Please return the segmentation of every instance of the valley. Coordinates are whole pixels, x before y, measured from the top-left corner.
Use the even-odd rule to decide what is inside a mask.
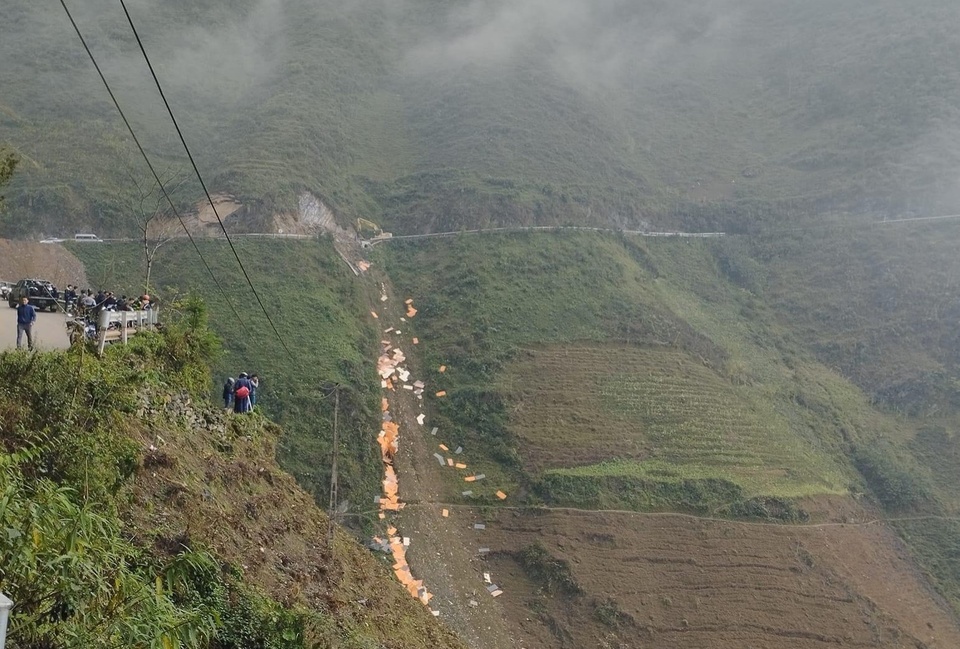
[[[404,351],[413,376],[426,382],[422,401],[403,389],[386,393],[402,426],[396,465],[402,509],[387,520],[412,541],[406,555],[412,572],[434,596],[430,606],[473,647],[645,646],[884,646],[952,647],[957,632],[953,565],[931,541],[954,517],[950,482],[926,480],[928,470],[947,471],[943,454],[934,465],[913,439],[922,419],[899,416],[872,401],[841,374],[822,365],[768,294],[779,266],[740,252],[746,241],[643,240],[600,233],[496,233],[443,241],[395,242],[369,251],[372,268],[355,279],[327,244],[304,241],[244,243],[247,254],[285,261],[262,269],[263,279],[281,267],[305,268],[306,259],[328,259],[326,276],[339,275],[358,299],[341,321],[357,332],[358,367],[372,368],[378,339],[386,336]],[[375,420],[355,411],[355,428],[365,441],[342,448],[347,524],[364,509],[355,486],[377,480],[375,464],[356,463],[355,452],[373,458]],[[324,437],[296,432],[284,444],[295,475],[308,456],[325,458]],[[87,267],[90,276],[136,259],[117,246],[109,246]],[[438,445],[454,450],[467,472],[437,463]],[[299,380],[281,365],[270,373],[276,383]],[[484,572],[504,593],[493,600],[485,589]],[[310,472],[318,499],[325,503],[325,486]],[[384,534],[358,518],[362,534]],[[327,310],[319,293],[304,302]],[[418,308],[414,318],[406,318],[406,299]],[[484,475],[483,482],[463,483],[466,475]]]
[[[0,280],[38,279],[124,296],[147,295],[163,316],[159,325],[103,350],[66,336],[63,314],[41,313],[38,352],[12,349],[31,309],[7,310],[0,327],[0,592],[11,595],[10,649],[415,649],[954,649],[960,646],[960,186],[960,5],[954,0],[712,0],[700,4],[653,0],[372,0],[60,1],[8,0],[0,11]],[[255,393],[232,392],[233,377],[258,376]],[[75,332],[97,333],[92,320],[70,323]]]

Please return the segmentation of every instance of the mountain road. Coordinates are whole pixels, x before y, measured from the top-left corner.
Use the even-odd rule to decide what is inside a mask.
[[[41,313],[37,312],[37,321],[33,328],[34,342],[37,348],[45,350],[62,349],[69,349],[69,340],[65,324],[65,316],[61,313]],[[7,313],[3,313],[0,319],[0,350],[14,349],[16,345],[16,310],[10,309]],[[25,337],[22,343],[26,346]]]

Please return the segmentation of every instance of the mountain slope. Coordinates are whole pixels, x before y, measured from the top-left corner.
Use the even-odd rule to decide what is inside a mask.
[[[211,189],[232,193],[261,212],[290,208],[301,190],[313,190],[344,216],[371,216],[405,232],[480,224],[568,221],[634,225],[643,220],[699,227],[749,227],[754,221],[836,209],[889,213],[942,211],[956,198],[959,77],[952,63],[960,46],[953,26],[960,17],[955,3],[933,0],[907,6],[892,0],[846,3],[712,2],[693,8],[655,0],[545,3],[539,0],[442,3],[432,0],[343,3],[264,0],[226,0],[201,6],[180,1],[158,5],[132,4],[132,12]],[[6,89],[0,110],[0,140],[12,143],[24,159],[10,195],[14,209],[3,232],[130,231],[121,206],[131,187],[126,171],[145,172],[60,9],[16,0],[0,8],[0,83]],[[73,8],[121,101],[161,167],[187,168],[182,154],[118,6],[102,0]],[[183,188],[183,203],[192,204],[202,195],[194,183]]]
[[[210,295],[218,326],[230,342],[230,367],[270,367],[266,408],[289,392],[308,396],[318,377],[339,376],[361,395],[373,396],[378,382],[372,366],[385,328],[390,305],[412,298],[419,312],[401,328],[420,343],[404,346],[415,374],[426,382],[424,427],[409,423],[400,469],[400,498],[410,503],[401,518],[415,541],[408,559],[415,574],[452,604],[467,609],[485,571],[505,584],[510,633],[533,623],[521,636],[533,646],[554,646],[572,627],[557,615],[567,603],[578,617],[574,637],[627,639],[652,615],[652,628],[675,633],[684,618],[709,636],[714,620],[686,593],[671,610],[644,608],[671,593],[650,591],[640,599],[603,589],[595,564],[578,565],[568,548],[611,548],[618,559],[642,562],[623,569],[641,580],[654,577],[638,568],[646,561],[678,562],[655,551],[627,552],[637,531],[669,521],[630,513],[677,512],[729,519],[729,527],[695,522],[683,569],[692,579],[715,560],[713,533],[736,536],[748,529],[766,577],[739,563],[716,573],[717,586],[780,576],[799,594],[781,600],[790,610],[821,610],[818,598],[844,597],[843,607],[887,600],[888,592],[848,571],[866,553],[864,572],[885,574],[890,561],[911,585],[918,606],[945,621],[930,638],[888,602],[869,609],[856,633],[865,638],[876,626],[893,648],[898,637],[915,638],[934,646],[948,638],[960,580],[952,553],[956,510],[953,434],[946,411],[937,414],[938,431],[926,417],[889,411],[868,385],[812,343],[848,334],[823,323],[811,294],[830,286],[842,302],[842,281],[822,282],[818,266],[839,247],[864,245],[858,231],[839,230],[829,242],[795,249],[789,238],[692,240],[577,233],[480,234],[421,242],[391,242],[370,252],[375,269],[357,279],[342,266],[328,242],[268,241],[241,244],[241,253],[277,302],[280,330],[300,341],[304,366],[286,362],[239,283],[227,282],[258,334],[247,339],[220,298]],[[365,412],[363,402],[342,423],[356,432],[344,437],[341,499],[350,501],[348,514],[362,514],[378,469],[372,448],[376,404]],[[280,456],[323,503],[326,485],[316,478],[329,459],[329,412],[317,401],[316,418],[290,438],[298,453]],[[73,248],[88,262],[88,276],[111,285],[138,277],[135,247],[121,244]],[[169,296],[204,283],[188,248],[171,247],[162,254],[156,271]],[[463,461],[485,480],[465,490],[459,470],[436,464],[437,444],[464,448]],[[764,531],[757,523],[824,524],[823,530],[852,525],[835,539],[853,555],[819,544],[820,531]],[[563,560],[586,593],[565,601],[554,590]],[[549,514],[564,528],[539,552],[529,538]],[[202,247],[222,277],[230,277],[229,252],[212,240]],[[906,327],[935,293],[923,288],[898,316]],[[786,633],[810,631],[784,627],[763,607],[752,624]],[[897,254],[878,239],[872,253]],[[919,240],[898,249],[911,259]],[[599,510],[571,519],[566,509]],[[393,300],[380,304],[381,281]],[[476,554],[480,546],[495,550],[486,560]],[[835,631],[843,619],[823,618]],[[337,361],[354,359],[347,374]],[[485,522],[488,532],[465,523]],[[450,517],[435,525],[445,507]]]
[[[340,530],[328,538],[329,520],[274,462],[277,428],[259,416],[229,417],[206,402],[204,393],[210,377],[205,363],[216,350],[215,340],[202,327],[202,306],[192,303],[193,326],[177,325],[168,319],[163,334],[141,333],[128,346],[111,348],[101,360],[79,347],[64,353],[0,354],[0,374],[9,387],[0,398],[4,454],[0,466],[0,515],[5,533],[0,549],[0,587],[15,600],[9,639],[17,647],[131,646],[150,647],[457,647],[463,646],[390,578],[383,565]]]

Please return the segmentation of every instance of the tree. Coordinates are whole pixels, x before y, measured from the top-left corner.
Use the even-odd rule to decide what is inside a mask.
[[[0,189],[7,183],[13,175],[19,161],[19,157],[13,152],[8,152],[0,148]],[[4,205],[4,196],[0,193],[0,210],[2,210]]]
[[[159,174],[161,185],[153,178],[147,179],[128,171],[128,178],[135,189],[128,199],[130,211],[137,224],[145,265],[144,292],[151,293],[151,278],[153,265],[160,248],[176,236],[181,228],[180,221],[170,214],[167,196],[174,197],[185,183],[185,177],[180,169],[169,169]]]

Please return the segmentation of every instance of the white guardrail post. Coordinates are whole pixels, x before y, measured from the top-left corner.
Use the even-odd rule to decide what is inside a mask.
[[[97,335],[98,354],[102,356],[108,337],[111,341],[118,340],[125,345],[128,341],[129,335],[139,332],[144,326],[153,330],[159,323],[159,309],[155,307],[150,309],[129,312],[121,311],[102,311],[98,314],[97,325]],[[109,332],[110,324],[120,324],[120,331]],[[133,326],[133,331],[129,330]]]
[[[5,645],[8,620],[10,611],[14,603],[7,596],[0,592],[0,649],[4,649]]]

